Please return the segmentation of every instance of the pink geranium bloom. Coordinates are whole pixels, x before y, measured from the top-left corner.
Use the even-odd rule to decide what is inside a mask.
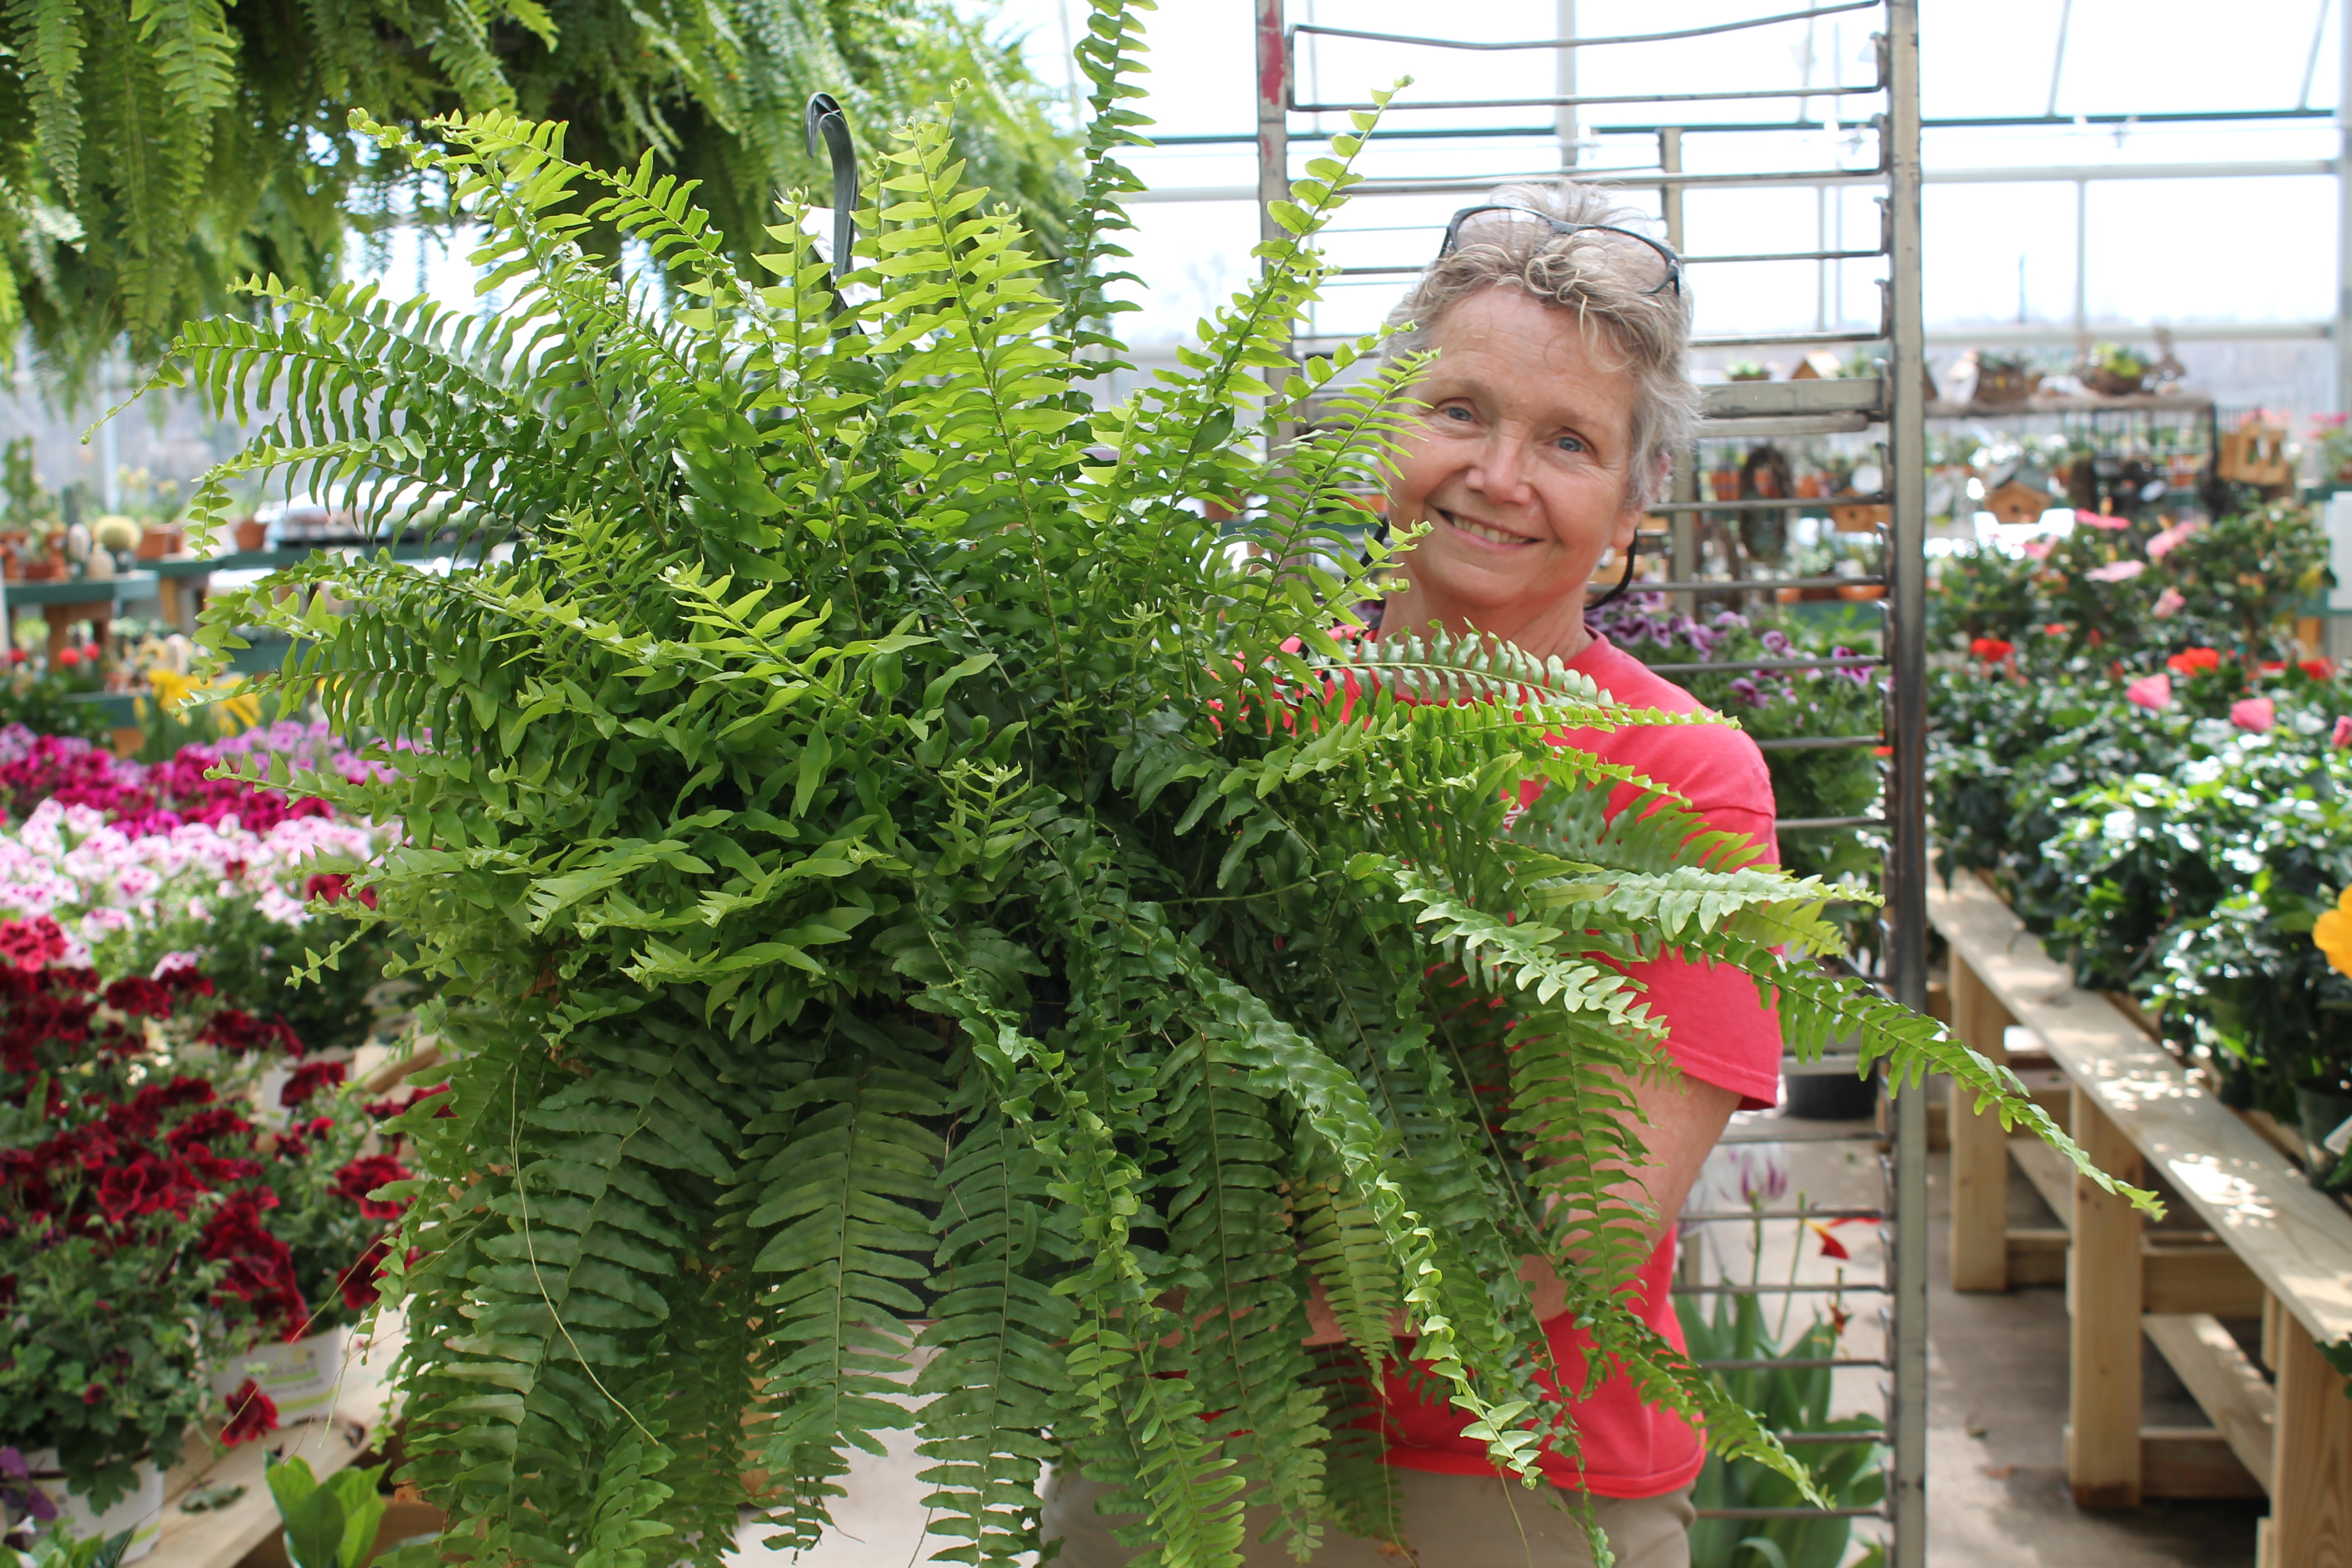
[[[2170,525],[2151,538],[2147,547],[2147,557],[2152,561],[2160,562],[2176,547],[2196,531],[2200,524],[2193,520]]]
[[[2085,576],[2088,580],[2102,583],[2118,583],[2132,580],[2147,570],[2147,563],[2138,561],[2121,561],[2086,572]]]
[[[2339,716],[2335,722],[2331,742],[2335,748],[2340,749],[2352,745],[2352,716]]]
[[[2126,519],[2078,510],[2075,515],[2075,521],[2079,523],[2104,531],[2120,531],[2130,527]]]
[[[2161,593],[2152,607],[2152,615],[2158,618],[2169,617],[2185,607],[2186,600],[2175,588],[2168,586]]]
[[[2257,697],[2242,700],[2232,704],[2230,712],[2231,721],[2240,728],[2257,732],[2267,731],[2273,728],[2275,721],[2275,705],[2270,698]]]
[[[2053,542],[2047,540],[2029,540],[2022,546],[2023,552],[2030,558],[2037,560],[2046,559],[2050,554],[2053,547]]]
[[[2171,683],[2168,674],[2158,673],[2134,681],[2126,687],[2125,695],[2129,702],[2147,709],[2160,710],[2170,707],[2172,700]]]

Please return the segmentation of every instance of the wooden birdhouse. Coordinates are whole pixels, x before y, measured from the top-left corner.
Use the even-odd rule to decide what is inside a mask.
[[[1790,380],[1821,379],[1833,379],[1839,376],[1842,367],[1835,355],[1826,351],[1814,351],[1805,356],[1791,374]]]
[[[2286,485],[2292,480],[2293,469],[2284,454],[2286,430],[2255,421],[2221,436],[2216,470],[2221,479],[2262,487]]]
[[[2028,369],[2021,362],[1991,355],[1979,355],[1973,401],[1977,405],[1990,408],[2012,407],[2022,404],[2040,386],[2041,375]]]
[[[2054,502],[2053,495],[2023,478],[2013,476],[1991,490],[1985,499],[1984,506],[2002,524],[2015,526],[2035,522]]]

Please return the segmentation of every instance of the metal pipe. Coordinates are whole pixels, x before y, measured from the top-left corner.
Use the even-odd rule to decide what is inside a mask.
[[[1885,817],[1856,816],[1832,817],[1777,819],[1774,826],[1778,832],[1856,828],[1884,829],[1891,826]]]
[[[1876,735],[1841,735],[1837,736],[1805,736],[1759,739],[1756,743],[1760,751],[1825,750],[1845,750],[1883,745],[1883,737]]]
[[[1881,1505],[1853,1505],[1819,1509],[1798,1507],[1772,1508],[1699,1509],[1694,1510],[1696,1518],[1750,1520],[1831,1518],[1887,1518],[1886,1510]],[[1843,1436],[1841,1441],[1883,1443],[1883,1434],[1866,1431]]]
[[[1820,97],[1872,95],[1885,90],[1882,83],[1834,88],[1801,88],[1661,94],[1654,93],[1585,96],[1560,95],[1519,99],[1486,99],[1454,100],[1420,100],[1396,106],[1425,110],[1506,108],[1572,107],[1651,103],[1696,103]],[[1293,102],[1290,107],[1298,112],[1339,112],[1371,110],[1378,107],[1368,100],[1329,102]]]
[[[1273,204],[1288,199],[1287,104],[1290,97],[1288,47],[1285,32],[1285,0],[1255,0],[1255,58],[1258,174],[1255,189],[1251,194],[1259,205],[1261,243],[1275,243],[1288,237],[1273,216]]]
[[[1743,671],[1777,671],[1823,668],[1855,668],[1876,667],[1886,661],[1880,655],[1849,655],[1799,658],[1734,660],[1675,664],[1653,664],[1645,667],[1654,673],[1736,673]]]
[[[2204,123],[2290,120],[2334,120],[2336,109],[2314,109],[2092,114],[2074,116],[1998,116],[1922,119],[1926,129],[2036,127],[2072,128],[2081,125]],[[1557,137],[1555,125],[1463,128],[1382,129],[1381,140],[1495,139],[1515,137]],[[1804,120],[1758,122],[1712,122],[1683,127],[1694,133],[1818,132],[1832,128],[1827,122]],[[1152,147],[1254,144],[1255,132],[1173,134],[1152,137]],[[1594,126],[1596,135],[1653,135],[1668,127],[1654,124]]]
[[[1893,659],[1885,799],[1891,831],[1886,849],[1886,941],[1882,960],[1893,1001],[1923,1013],[1927,1006],[1926,686],[1926,367],[1923,296],[1919,0],[1888,0],[1885,33],[1888,82],[1889,220],[1893,243],[1887,295],[1890,323],[1888,454],[1892,525],[1885,562],[1891,579],[1885,646]],[[1929,1216],[1925,1081],[1894,1098],[1893,1331],[1889,1346],[1895,1363],[1889,1411],[1893,1458],[1885,1505],[1893,1520],[1889,1568],[1925,1568],[1927,1558],[1927,1283]]]
[[[1871,1367],[1887,1369],[1886,1362],[1874,1358],[1762,1358],[1699,1360],[1692,1363],[1705,1371],[1741,1371],[1775,1369],[1796,1370],[1819,1370]]]
[[[1294,31],[1368,41],[1395,43],[1417,47],[1485,52],[1502,52],[1550,48],[1571,53],[1578,48],[1665,41],[1727,33],[1862,9],[1874,8],[1882,0],[1846,0],[1822,7],[1666,32],[1578,39],[1571,26],[1564,26],[1553,39],[1507,42],[1483,42],[1381,33],[1325,26],[1310,23],[1299,25]]]
[[[1854,1219],[1878,1220],[1885,1217],[1883,1210],[1873,1208],[1849,1208],[1845,1209],[1813,1209],[1791,1211],[1707,1211],[1687,1212],[1675,1216],[1676,1223],[1705,1223],[1754,1220],[1810,1220]]]
[[[1683,187],[1669,182],[1660,186],[1662,214],[1668,247],[1680,254],[1684,249],[1685,220]],[[1682,131],[1679,127],[1662,130],[1659,133],[1661,172],[1678,174],[1682,169]],[[1691,265],[1691,258],[1685,257],[1685,265]]]
[[[2337,265],[2338,293],[2335,331],[2336,349],[2336,405],[2338,410],[2352,409],[2352,198],[2344,172],[2352,169],[2352,7],[2347,7],[2339,29],[2344,89],[2339,89],[2339,132],[2342,150],[2338,163],[2339,237]]]
[[[1562,101],[1555,115],[1560,147],[1560,167],[1565,171],[1574,170],[1578,163],[1578,115],[1576,110],[1578,53],[1572,42],[1576,37],[1576,0],[1556,0],[1557,37],[1564,42],[1556,58],[1556,91]]]

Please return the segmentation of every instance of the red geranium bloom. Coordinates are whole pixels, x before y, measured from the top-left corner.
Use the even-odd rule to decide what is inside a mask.
[[[2298,668],[2314,679],[2323,680],[2331,679],[2335,673],[2334,666],[2326,658],[2314,658],[2298,661]]]
[[[348,1077],[348,1064],[341,1061],[319,1061],[305,1064],[296,1069],[280,1091],[281,1107],[290,1109],[299,1106],[322,1090],[341,1085]]]
[[[274,1047],[292,1057],[300,1057],[304,1047],[282,1017],[265,1023],[240,1009],[231,1007],[216,1011],[197,1037],[199,1043],[214,1045],[236,1056],[257,1049]]]
[[[171,1169],[150,1153],[142,1153],[128,1163],[105,1170],[100,1181],[96,1201],[110,1221],[119,1225],[130,1219],[176,1206],[180,1185]]]
[[[2172,673],[2185,677],[2202,671],[2218,669],[2221,660],[2220,651],[2208,646],[2189,648],[2167,658],[2167,667]]]
[[[229,1418],[220,1436],[225,1447],[232,1447],[278,1430],[280,1425],[278,1409],[273,1400],[261,1390],[254,1379],[248,1377],[226,1398]]]
[[[389,1220],[400,1218],[407,1205],[403,1201],[370,1199],[369,1193],[390,1183],[408,1180],[414,1173],[390,1156],[378,1154],[359,1157],[338,1172],[333,1190],[340,1195],[358,1204],[366,1217]]]
[[[304,895],[306,899],[319,899],[330,904],[340,900],[347,893],[349,879],[345,873],[314,873],[305,882]]]
[[[2010,658],[2015,650],[2013,642],[2003,639],[1990,637],[1979,637],[1970,642],[1970,651],[1973,656],[1987,663],[1998,663]]]
[[[135,1016],[168,1017],[175,1001],[171,988],[158,982],[142,977],[131,976],[117,980],[106,987],[104,994],[106,1004],[119,1011]]]
[[[263,1322],[278,1321],[283,1338],[299,1338],[309,1316],[296,1279],[290,1249],[261,1226],[261,1210],[277,1205],[276,1195],[265,1189],[236,1194],[215,1213],[203,1237],[203,1248],[207,1260],[226,1262],[230,1266],[220,1285],[220,1294],[246,1302]]]
[[[209,1144],[217,1138],[250,1133],[251,1124],[231,1109],[225,1106],[214,1106],[199,1111],[166,1134],[165,1142],[174,1152],[184,1152],[194,1144]]]
[[[347,1309],[358,1312],[376,1303],[381,1294],[376,1284],[389,1254],[390,1241],[388,1237],[380,1237],[370,1246],[341,1277],[341,1297]]]
[[[37,973],[48,963],[66,955],[67,937],[52,916],[39,915],[29,921],[9,920],[0,921],[0,958],[25,973]]]
[[[395,1118],[426,1100],[450,1093],[452,1086],[446,1082],[413,1090],[404,1100],[390,1097],[368,1102],[362,1107],[370,1117],[380,1121]],[[446,1103],[436,1110],[435,1119],[452,1117],[455,1112]]]

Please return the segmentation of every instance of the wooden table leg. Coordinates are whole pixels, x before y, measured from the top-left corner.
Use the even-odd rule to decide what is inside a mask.
[[[2141,1503],[2142,1327],[2142,1217],[2125,1198],[2107,1194],[2079,1174],[2074,1179],[2072,1238],[2067,1278],[2070,1318],[2070,1424],[2065,1443],[2068,1475],[2074,1500],[2084,1508],[2134,1507]],[[2129,1183],[2140,1180],[2141,1160],[2135,1147],[2105,1113],[2095,1096],[2076,1086],[2072,1094],[2072,1135],[2099,1168]]]
[[[1952,1194],[1950,1263],[1953,1290],[2002,1292],[2009,1287],[2007,1258],[2009,1156],[2007,1134],[1996,1115],[1977,1113],[1973,1098],[1954,1084],[1948,1105]],[[2003,1032],[2015,1021],[1974,971],[1955,952],[1951,962],[1950,992],[1953,1032],[1961,1041],[1997,1064],[2008,1061]]]
[[[2345,1397],[2346,1379],[2331,1368],[2308,1333],[2290,1317],[2277,1328],[2277,1405],[2273,1437],[2272,1511],[2265,1568],[2346,1568],[2352,1563],[2352,1402]]]

